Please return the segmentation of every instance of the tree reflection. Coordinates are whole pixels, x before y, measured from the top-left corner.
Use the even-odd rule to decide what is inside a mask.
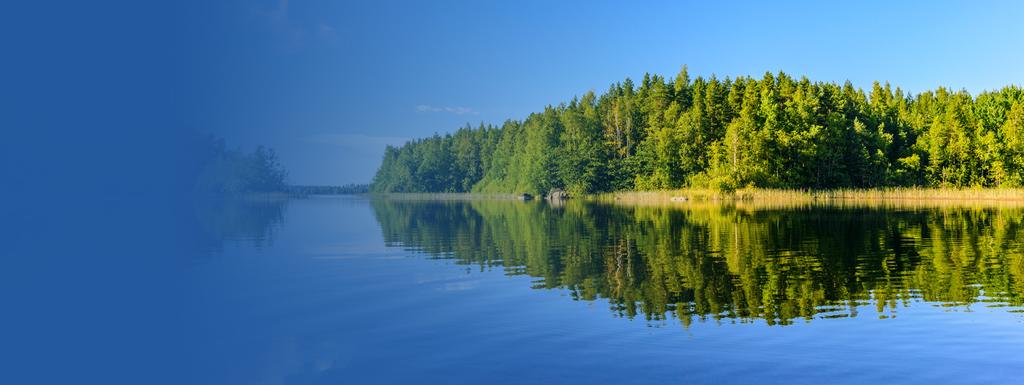
[[[607,299],[616,315],[661,320],[673,317],[688,325],[695,320],[729,319],[785,325],[801,319],[857,316],[858,306],[873,304],[880,317],[894,317],[899,307],[923,301],[955,306],[984,302],[999,305],[1021,306],[1024,292],[1024,259],[1018,234],[1024,212],[1019,208],[971,207],[896,208],[890,207],[841,207],[811,204],[789,207],[747,207],[725,204],[688,206],[684,208],[661,206],[616,206],[574,200],[557,208],[541,203],[485,201],[410,201],[376,200],[372,203],[388,245],[412,248],[438,258],[450,258],[485,269],[500,266],[509,274],[524,274],[539,278],[536,288],[565,288],[575,300]]]
[[[250,243],[255,247],[260,248],[268,244],[272,243],[275,233],[283,221],[288,200],[280,198],[240,197],[218,197],[214,199],[207,199],[198,204],[195,216],[196,226],[193,226],[198,234],[193,238],[198,239],[200,249],[206,252],[216,252],[222,249],[225,241],[233,241]]]

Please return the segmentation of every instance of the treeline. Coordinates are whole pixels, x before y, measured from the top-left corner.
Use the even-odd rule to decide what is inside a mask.
[[[228,149],[223,139],[210,136],[205,136],[199,139],[201,151],[196,155],[201,158],[199,174],[197,178],[196,189],[199,192],[231,195],[256,192],[284,192],[288,189],[285,181],[287,173],[279,162],[275,150],[260,146],[251,152],[246,152],[236,149]]]
[[[534,289],[566,289],[574,300],[606,299],[615,315],[660,320],[675,318],[686,325],[695,320],[718,319],[763,320],[769,324],[790,324],[796,320],[857,316],[860,305],[873,304],[878,316],[892,316],[900,306],[912,306],[919,300],[953,306],[1021,306],[1024,302],[1024,249],[1021,244],[1024,213],[1020,208],[979,208],[949,207],[930,210],[889,210],[881,208],[806,207],[789,209],[748,209],[727,205],[708,205],[679,210],[664,206],[640,207],[598,204],[580,200],[567,202],[562,206],[491,201],[430,201],[374,200],[372,204],[387,244],[485,269],[500,268],[512,275],[531,275]]]
[[[741,187],[788,188],[866,188],[900,186],[943,187],[1018,187],[1024,185],[1024,90],[1014,86],[976,95],[942,88],[914,95],[876,82],[868,93],[851,85],[796,79],[784,73],[720,80],[715,77],[690,79],[685,68],[671,79],[647,74],[638,86],[628,79],[599,96],[590,92],[565,104],[551,106],[520,121],[510,120],[499,126],[464,127],[453,134],[435,136],[388,148],[370,189],[379,192],[527,192],[540,195],[558,187],[576,195],[615,190],[647,190],[686,187],[708,187],[727,191]]]

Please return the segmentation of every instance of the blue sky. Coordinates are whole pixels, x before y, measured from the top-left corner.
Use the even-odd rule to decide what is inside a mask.
[[[913,93],[942,86],[976,92],[1024,82],[1024,4],[1020,2],[791,2],[787,3],[531,1],[487,2],[360,2],[270,1],[227,1],[194,9],[185,39],[194,51],[183,65],[199,80],[198,92],[185,106],[187,126],[224,136],[231,144],[249,149],[260,143],[277,149],[295,184],[369,183],[386,145],[481,122],[499,124],[592,90],[601,92],[614,82],[649,72],[672,76],[686,63],[692,76],[760,76],[766,71],[779,71],[823,81],[850,82],[868,88],[873,80],[887,81]]]

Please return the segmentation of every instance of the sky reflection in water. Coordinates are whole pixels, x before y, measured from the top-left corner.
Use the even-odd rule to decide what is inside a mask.
[[[359,198],[315,198],[264,203],[254,210],[231,209],[240,217],[210,222],[221,243],[193,268],[205,333],[211,342],[198,357],[203,378],[214,383],[466,383],[690,381],[704,382],[857,383],[888,381],[919,383],[956,379],[958,383],[1012,382],[1024,361],[1018,353],[1023,339],[1024,253],[1019,232],[1024,210],[1012,207],[906,207],[830,206],[754,207],[741,205],[615,206],[573,201],[555,207],[541,202],[370,200]]]

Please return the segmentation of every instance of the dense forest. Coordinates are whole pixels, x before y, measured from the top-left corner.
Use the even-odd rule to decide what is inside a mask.
[[[749,77],[719,80],[715,77],[690,79],[685,66],[675,78],[646,74],[638,86],[629,79],[615,84],[599,97],[592,91],[559,106],[549,106],[521,121],[509,120],[500,126],[465,127],[452,134],[434,136],[387,148],[371,189],[377,192],[523,192],[542,194],[559,187],[574,195],[619,190],[649,190],[688,187],[706,187],[727,191],[743,187],[784,188],[870,188],[904,186],[943,187],[1018,187],[1024,185],[1024,90],[1015,86],[976,95],[942,88],[914,95],[876,82],[868,93],[847,82],[842,85],[768,73],[760,79]]]
[[[1023,211],[1019,208],[938,207],[928,210],[890,210],[880,207],[797,206],[780,209],[716,205],[694,206],[684,211],[664,206],[641,207],[599,204],[580,200],[556,205],[485,201],[430,201],[376,200],[372,203],[387,243],[484,269],[501,268],[509,275],[528,275],[536,289],[564,289],[576,300],[606,299],[615,315],[661,321],[673,317],[686,326],[696,320],[762,321],[775,325],[808,319],[857,316],[863,305],[875,305],[870,317],[893,317],[901,307],[924,301],[950,306],[1009,306],[1008,311],[1019,311],[1024,302],[1024,250],[1021,246]]]

